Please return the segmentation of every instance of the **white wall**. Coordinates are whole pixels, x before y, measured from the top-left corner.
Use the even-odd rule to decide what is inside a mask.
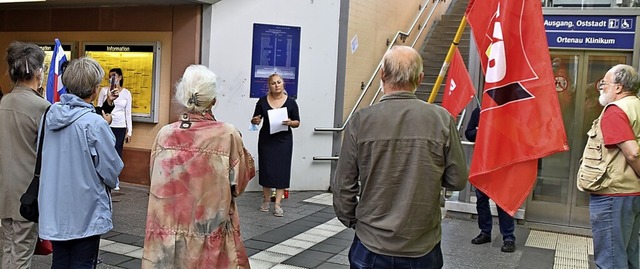
[[[313,161],[313,156],[331,156],[332,142],[332,133],[314,133],[314,127],[332,127],[334,121],[340,0],[223,0],[205,9],[203,31],[203,64],[207,64],[219,77],[220,89],[218,100],[214,112],[218,120],[234,124],[243,133],[245,145],[257,161],[257,148],[258,132],[249,132],[250,121],[257,99],[249,98],[253,23],[295,26],[301,27],[301,37],[297,103],[300,109],[301,126],[293,131],[294,143],[291,184],[291,190],[328,190],[330,178],[330,161]],[[256,177],[251,183],[248,190],[261,190]]]

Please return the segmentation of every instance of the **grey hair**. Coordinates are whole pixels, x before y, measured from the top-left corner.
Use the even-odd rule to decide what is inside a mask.
[[[91,95],[95,93],[97,86],[99,86],[105,73],[103,69],[97,61],[88,57],[82,57],[71,61],[65,70],[62,76],[62,81],[67,89],[67,92],[75,95],[83,99],[90,97]]]
[[[423,70],[423,62],[419,53],[411,47],[397,45],[399,46],[394,46],[384,54],[382,68],[384,71],[384,76],[382,79],[385,83],[399,87],[406,87],[410,86],[415,90],[418,86],[420,75]]]
[[[191,112],[204,112],[216,97],[217,95],[217,76],[205,66],[201,65],[190,65],[185,71],[181,79],[177,82],[176,86],[175,101],[180,105],[184,107]]]
[[[13,41],[7,49],[6,59],[8,66],[8,72],[11,80],[15,83],[19,81],[29,81],[35,77],[36,77],[38,72],[44,72],[44,70],[39,70],[43,67],[45,55],[44,51],[39,47],[32,43],[26,43],[17,41]]]
[[[636,70],[632,66],[624,64],[619,64],[611,68],[614,75],[614,83],[618,83],[622,86],[623,90],[637,94],[640,88],[640,79]]]

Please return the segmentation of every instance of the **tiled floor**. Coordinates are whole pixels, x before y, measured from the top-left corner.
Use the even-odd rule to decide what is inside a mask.
[[[347,229],[337,219],[337,218],[333,218],[286,240],[250,256],[249,260],[252,268],[256,269],[277,268],[284,268],[286,267],[275,267],[280,265],[291,266],[286,268],[309,268],[304,266],[315,266],[319,265],[333,256],[339,253],[349,246],[348,242],[344,242],[340,245],[322,244],[321,243]],[[314,255],[308,258],[303,255],[298,255],[308,250],[315,251]]]
[[[530,247],[555,250],[553,267],[554,269],[575,268],[589,268],[589,256],[593,256],[593,243],[591,238],[587,237],[539,231],[531,231],[524,246]]]
[[[354,230],[345,228],[336,218],[332,206],[332,197],[330,193],[316,192],[292,192],[290,198],[284,202],[285,216],[281,218],[274,217],[268,212],[259,212],[258,208],[262,198],[260,192],[243,194],[238,200],[242,233],[252,268],[307,268],[334,269],[349,268],[348,251],[354,236]],[[571,235],[532,230],[520,225],[516,225],[516,253],[503,253],[499,251],[502,244],[497,222],[494,226],[492,242],[484,245],[471,245],[470,240],[478,234],[476,220],[447,215],[442,221],[442,248],[445,264],[443,268],[593,268],[593,249],[591,238]],[[97,268],[140,268],[146,214],[147,188],[124,185],[121,195],[114,198],[114,222],[117,228],[101,237],[100,256],[103,261]],[[39,256],[34,258],[33,269],[49,268],[51,256]]]

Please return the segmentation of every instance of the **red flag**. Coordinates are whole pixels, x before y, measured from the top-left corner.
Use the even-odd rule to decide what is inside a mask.
[[[454,55],[448,70],[445,88],[443,95],[442,107],[444,107],[453,117],[457,117],[474,96],[475,92],[471,79],[461,55],[457,47],[456,46]]]
[[[473,32],[485,76],[481,113],[475,148],[470,171],[470,182],[490,197],[497,205],[513,216],[531,191],[535,182],[537,170],[537,159],[559,152],[568,150],[566,137],[557,95],[544,27],[540,0],[515,1],[511,0],[470,1],[466,14],[470,26]]]

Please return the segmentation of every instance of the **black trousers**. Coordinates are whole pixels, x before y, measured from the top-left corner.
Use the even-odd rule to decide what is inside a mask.
[[[122,154],[124,143],[124,141],[126,136],[127,128],[114,128],[112,127],[111,129],[116,139],[116,143],[115,147],[120,157],[122,158]]]
[[[96,268],[100,239],[100,235],[96,235],[90,237],[65,241],[52,241],[53,251],[53,256],[51,269],[92,269]]]

